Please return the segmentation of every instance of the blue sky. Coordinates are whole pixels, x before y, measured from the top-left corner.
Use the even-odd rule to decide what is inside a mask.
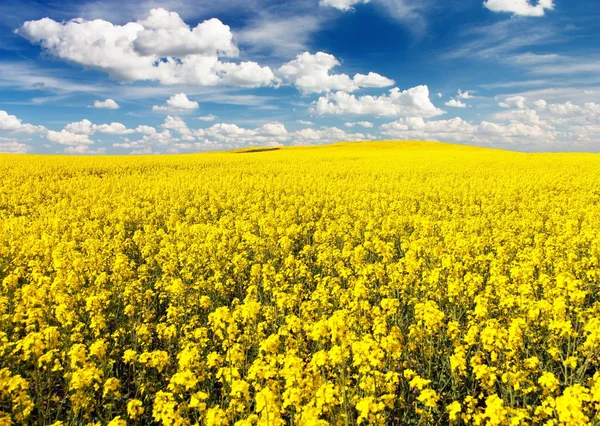
[[[218,2],[201,0],[141,1],[35,1],[3,0],[0,4],[0,152],[30,153],[107,154],[190,152],[263,145],[323,144],[338,141],[397,139],[436,140],[525,151],[600,151],[600,9],[598,0],[473,0],[457,1],[423,0],[312,0],[297,1],[241,0]]]

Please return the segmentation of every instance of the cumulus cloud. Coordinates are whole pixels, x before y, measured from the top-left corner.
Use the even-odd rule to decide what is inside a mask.
[[[350,127],[361,126],[367,128],[373,128],[374,126],[375,125],[371,122],[367,121],[361,121],[357,122],[347,122],[344,124],[346,127]]]
[[[46,131],[46,127],[42,126],[33,125],[28,123],[23,123],[21,119],[13,115],[8,114],[6,111],[0,110],[0,130],[9,131],[16,133],[41,133]]]
[[[583,106],[577,105],[570,101],[564,103],[550,104],[547,109],[553,114],[559,116],[565,116],[570,115],[581,114],[588,110],[591,112],[596,112],[593,110],[598,109],[598,113],[600,114],[599,106],[594,103],[588,103]]]
[[[150,135],[156,133],[156,129],[154,127],[145,125],[141,125],[136,128],[136,132],[145,135]]]
[[[191,130],[190,130],[185,122],[182,118],[176,116],[172,116],[168,115],[161,127],[165,129],[173,130],[180,134],[185,140],[195,140]]]
[[[22,125],[22,121],[13,115],[10,115],[5,111],[0,110],[0,130],[15,130],[19,129]]]
[[[503,108],[507,108],[516,107],[520,109],[525,109],[526,107],[525,103],[527,99],[526,97],[520,96],[512,96],[510,97],[506,97],[503,102],[499,102],[499,106]]]
[[[389,91],[389,95],[375,96],[366,95],[358,97],[344,92],[338,92],[320,97],[316,103],[316,107],[311,109],[311,112],[321,115],[329,114],[338,115],[347,115],[402,116],[434,117],[446,113],[433,105],[429,97],[429,90],[427,86],[423,85],[402,91],[398,88],[394,88]]]
[[[232,149],[247,146],[277,146],[291,139],[291,135],[282,123],[275,122],[267,123],[255,128],[246,128],[230,123],[217,123],[206,129],[190,129],[182,117],[168,115],[161,127],[165,130],[144,135],[141,139],[133,140],[126,139],[121,142],[112,143],[114,148],[129,149],[138,153],[176,152],[212,149],[218,148],[225,149]]]
[[[64,129],[60,131],[49,130],[46,137],[49,141],[63,145],[71,145],[75,146],[84,145],[89,145],[94,143],[89,137],[89,135],[83,134],[79,134],[71,132]]]
[[[199,108],[198,102],[193,101],[189,100],[187,96],[183,93],[179,93],[172,96],[166,101],[166,105],[162,106],[154,105],[152,109],[154,111],[160,111],[183,112],[189,112]]]
[[[524,97],[518,98],[514,96],[509,102],[509,109],[492,114],[488,119],[477,123],[472,123],[459,118],[448,120],[426,120],[420,117],[406,117],[380,127],[382,134],[393,138],[433,140],[497,146],[511,148],[541,150],[567,150],[580,149],[597,151],[600,140],[600,105],[593,102],[580,104],[569,102],[551,104],[542,99],[534,102],[535,109],[527,107]]]
[[[458,99],[471,99],[475,97],[469,93],[471,92],[467,91],[464,92],[460,89],[458,89],[457,96]]]
[[[367,75],[358,73],[352,78],[346,74],[330,74],[331,70],[340,64],[339,60],[332,55],[322,52],[313,53],[305,52],[300,54],[293,60],[281,66],[278,71],[284,81],[288,83],[293,84],[300,90],[305,93],[320,93],[334,91],[340,91],[351,92],[363,88],[379,88],[393,85],[394,81],[371,71]]]
[[[382,134],[393,138],[470,143],[480,145],[484,144],[509,145],[519,142],[523,144],[533,140],[542,140],[546,143],[554,140],[554,135],[538,126],[521,123],[500,124],[483,121],[478,124],[473,124],[458,117],[447,120],[440,120],[428,121],[420,117],[409,117],[390,123],[385,124],[381,126]]]
[[[544,16],[546,10],[553,10],[554,8],[553,0],[527,0],[486,0],[484,3],[484,7],[495,12],[504,12],[513,13],[513,15],[539,17]]]
[[[354,5],[363,3],[364,4],[369,3],[371,0],[320,0],[320,6],[326,6],[335,8],[339,10],[345,11],[349,11],[354,9]]]
[[[64,128],[67,132],[82,135],[88,135],[92,134],[94,130],[93,127],[93,123],[89,119],[84,119],[78,122],[74,122],[67,124]]]
[[[63,128],[66,132],[79,135],[85,135],[89,136],[97,133],[117,135],[122,135],[136,133],[148,134],[156,131],[153,127],[143,125],[133,129],[127,128],[124,124],[117,122],[113,122],[109,124],[102,124],[98,125],[94,124],[88,119],[84,119],[78,122],[73,122],[68,124]]]
[[[308,145],[323,144],[344,141],[358,141],[368,139],[368,137],[361,133],[349,133],[336,127],[324,127],[320,129],[313,129],[309,128],[300,130],[293,133],[293,145]]]
[[[445,103],[445,105],[449,107],[462,108],[466,108],[467,106],[467,105],[459,100],[455,99],[452,99]]]
[[[93,150],[87,145],[78,145],[76,146],[69,146],[65,148],[64,152],[67,154],[89,155],[98,154],[106,154],[106,147],[100,147],[94,150]]]
[[[268,67],[261,67],[258,63],[246,61],[239,64],[231,63],[219,63],[216,68],[222,75],[221,82],[228,85],[246,87],[258,87],[267,84],[279,85],[279,81],[275,76],[272,70]]]
[[[94,108],[105,109],[118,109],[119,105],[112,99],[107,99],[104,101],[95,101],[93,105]]]
[[[280,136],[285,137],[288,133],[288,132],[284,125],[280,123],[267,123],[260,127],[257,131],[262,134],[266,135],[275,136]]]
[[[378,88],[387,87],[396,83],[392,80],[379,74],[370,71],[367,75],[365,75],[358,73],[353,77],[353,81],[357,86],[359,88]]]
[[[16,32],[31,42],[41,45],[45,51],[59,58],[93,69],[108,73],[111,78],[125,82],[152,80],[168,85],[181,84],[207,86],[226,84],[255,87],[274,84],[274,75],[269,67],[263,67],[254,62],[221,62],[221,57],[236,57],[239,53],[229,26],[214,18],[200,23],[193,28],[186,24],[177,13],[158,8],[152,9],[146,19],[121,25],[116,25],[100,19],[90,21],[80,18],[61,23],[49,18],[25,22]]]
[[[241,127],[235,124],[223,123],[217,123],[207,129],[199,129],[193,132],[198,138],[211,138],[222,144],[234,146],[255,145],[279,143],[287,141],[289,133],[282,123],[273,122],[264,124],[258,128],[250,129]]]
[[[458,117],[448,120],[427,121],[421,117],[406,117],[393,122],[381,125],[380,127],[384,135],[400,138],[413,138],[416,136],[423,139],[429,139],[441,135],[457,133],[468,134],[473,134],[475,130],[474,126]]]
[[[54,143],[67,146],[64,153],[77,154],[100,154],[105,153],[106,148],[102,147],[92,150],[89,146],[95,143],[91,138],[92,135],[97,134],[116,135],[120,136],[134,134],[141,134],[145,138],[156,137],[157,132],[155,128],[147,125],[140,125],[133,129],[128,127],[121,123],[117,122],[112,122],[109,124],[93,124],[89,119],[84,119],[80,121],[69,123],[61,131],[48,130],[45,137],[50,141]]]
[[[14,140],[8,140],[0,139],[0,154],[23,154],[29,152],[32,148],[31,146]]]
[[[210,114],[206,116],[201,116],[197,118],[199,120],[208,122],[213,121],[218,117],[212,114]]]
[[[142,55],[149,56],[153,55],[175,57],[184,57],[189,55],[214,56],[220,55],[234,57],[240,53],[233,41],[233,35],[230,31],[230,27],[215,18],[204,21],[192,29],[186,24],[176,12],[170,12],[162,8],[151,10],[147,18],[137,22],[143,27],[133,42],[134,49]]]
[[[296,123],[303,125],[305,125],[310,126],[315,124],[311,121],[305,120],[297,120]]]
[[[117,122],[113,122],[109,124],[105,124],[94,126],[94,131],[100,133],[118,135],[122,135],[134,133],[137,131],[133,129],[128,129],[124,124]]]

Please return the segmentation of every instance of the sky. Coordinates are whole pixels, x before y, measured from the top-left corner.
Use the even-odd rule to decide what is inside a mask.
[[[439,141],[523,151],[600,151],[600,2],[596,0],[227,0],[150,0],[48,1],[0,0],[0,153],[88,154],[146,154],[195,152],[257,146],[319,145],[340,141],[385,140],[420,140]]]

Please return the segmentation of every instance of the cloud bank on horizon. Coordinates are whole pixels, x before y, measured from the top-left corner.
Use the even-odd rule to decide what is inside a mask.
[[[266,145],[316,144],[343,141],[394,139],[436,140],[529,151],[600,151],[600,37],[594,24],[600,16],[600,5],[593,0],[583,0],[576,6],[557,0],[489,0],[473,5],[452,5],[436,0],[315,0],[289,3],[285,11],[271,0],[233,1],[224,6],[203,0],[166,1],[152,9],[142,0],[127,5],[111,0],[65,3],[59,9],[54,2],[29,4],[10,0],[1,9],[9,18],[0,24],[0,88],[0,152],[89,154],[118,153],[176,153]]]

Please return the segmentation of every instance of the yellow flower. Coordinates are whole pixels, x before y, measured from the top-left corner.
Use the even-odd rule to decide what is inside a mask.
[[[538,382],[542,387],[543,389],[547,391],[552,392],[556,390],[559,384],[559,382],[556,378],[552,372],[545,372],[539,377]]]
[[[130,350],[130,349],[125,351],[123,357],[123,361],[127,364],[133,363],[136,359],[137,358],[137,354],[134,350]]]
[[[508,412],[504,407],[504,401],[496,395],[490,395],[486,400],[486,407],[484,413],[484,417],[488,418],[488,424],[493,425],[499,425],[504,424],[507,416]]]
[[[206,426],[227,426],[229,423],[226,415],[224,411],[219,408],[214,407],[210,408],[206,411],[205,418]]]
[[[104,384],[103,393],[103,397],[106,397],[108,395],[112,395],[115,397],[120,397],[120,393],[116,391],[118,390],[120,386],[120,382],[117,378],[111,377],[106,380]]]
[[[449,415],[449,420],[454,421],[458,419],[458,415],[461,411],[461,404],[457,401],[455,401],[450,404],[446,406],[446,411],[447,411]]]
[[[427,407],[431,408],[435,408],[439,399],[439,397],[434,389],[425,389],[420,392],[420,393],[417,399],[421,402]]]
[[[144,413],[143,402],[137,399],[133,399],[128,402],[127,407],[127,412],[129,416],[133,421],[141,416]]]
[[[114,418],[106,425],[109,426],[127,426],[127,422],[124,420],[119,416],[118,416]]]

